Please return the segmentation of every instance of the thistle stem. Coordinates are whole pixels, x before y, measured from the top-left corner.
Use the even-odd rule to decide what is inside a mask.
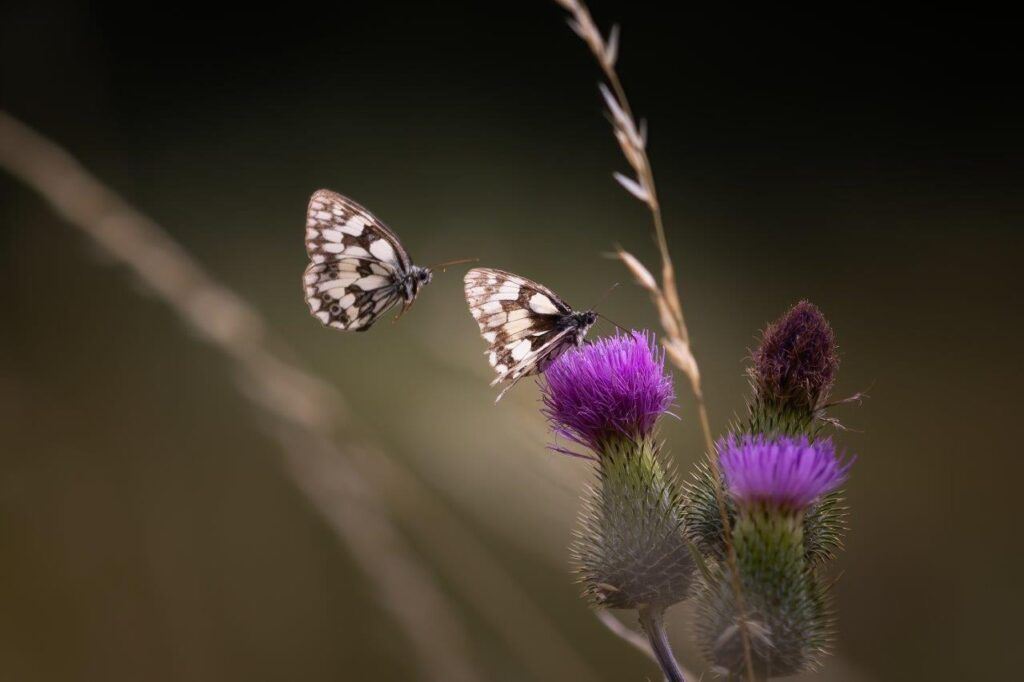
[[[664,625],[664,612],[663,608],[643,607],[638,610],[640,623],[650,642],[654,655],[668,682],[685,682],[683,671],[673,655]]]

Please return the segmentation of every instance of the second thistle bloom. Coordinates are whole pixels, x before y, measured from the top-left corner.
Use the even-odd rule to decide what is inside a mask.
[[[674,398],[672,379],[665,369],[664,353],[657,346],[651,334],[635,332],[606,338],[566,353],[547,369],[542,390],[545,415],[556,433],[598,452],[609,439],[622,437],[635,440],[650,434],[660,416],[667,411]]]
[[[750,659],[759,680],[806,671],[814,666],[830,643],[831,615],[825,583],[811,563],[814,555],[808,544],[809,516],[822,498],[835,490],[847,477],[851,461],[839,458],[830,439],[810,440],[806,437],[746,435],[723,438],[716,444],[724,482],[735,508],[731,539],[735,552],[735,569],[724,563],[715,565],[697,588],[697,627],[699,644],[719,672],[731,679],[741,678],[746,666],[746,654],[735,624],[740,617],[746,618],[750,628]],[[737,577],[743,594],[743,604],[738,603],[732,582]]]
[[[782,508],[805,509],[822,496],[836,489],[847,478],[850,462],[841,462],[830,439],[811,441],[806,437],[783,437],[771,438],[760,434],[720,439],[717,445],[721,467],[729,492],[741,505],[763,502]]]

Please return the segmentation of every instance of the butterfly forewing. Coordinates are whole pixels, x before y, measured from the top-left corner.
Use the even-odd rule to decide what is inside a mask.
[[[329,190],[319,190],[311,197],[307,211],[305,245],[311,261],[305,272],[303,280],[305,297],[311,313],[324,324],[341,330],[366,331],[384,312],[403,299],[402,284],[412,266],[408,255],[395,234],[367,210],[349,199]]]
[[[490,347],[486,352],[488,359],[498,376],[493,383],[518,381],[522,377],[542,372],[553,359],[578,342],[587,329],[566,323],[576,313],[563,300],[547,288],[526,278],[500,270],[484,268],[474,268],[465,277],[465,294],[471,313],[478,323],[482,335]]]

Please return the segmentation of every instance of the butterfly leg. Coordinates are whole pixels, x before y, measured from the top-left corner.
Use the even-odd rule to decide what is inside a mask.
[[[394,323],[398,321],[413,305],[416,299],[414,297],[410,299],[403,299],[403,304],[398,312],[392,322]]]

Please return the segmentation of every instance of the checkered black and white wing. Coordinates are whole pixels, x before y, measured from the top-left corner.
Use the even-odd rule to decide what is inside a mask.
[[[305,297],[311,313],[326,326],[348,331],[365,331],[390,308],[403,299],[402,283],[412,267],[411,260],[396,235],[368,211],[353,201],[332,191],[321,189],[313,194],[308,205],[305,244],[310,260],[303,277]]]
[[[466,300],[485,340],[489,346],[486,354],[497,375],[492,385],[502,382],[515,382],[525,376],[542,372],[553,359],[577,343],[577,329],[565,323],[574,315],[573,309],[549,289],[526,278],[500,270],[485,268],[476,268],[469,271],[464,279]]]

